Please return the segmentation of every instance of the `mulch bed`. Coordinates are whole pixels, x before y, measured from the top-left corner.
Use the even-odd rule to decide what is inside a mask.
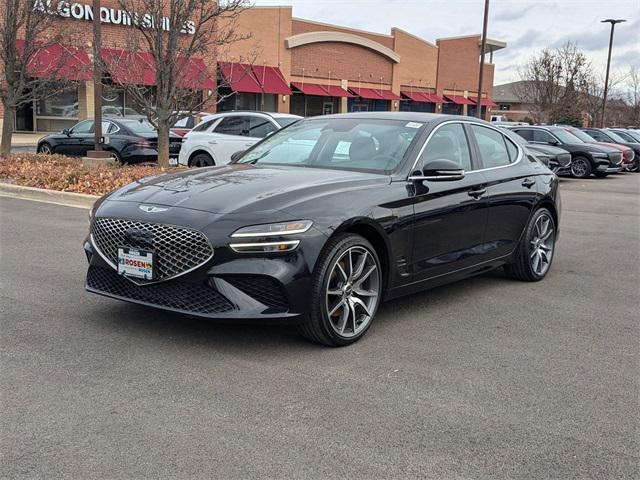
[[[100,195],[108,193],[141,178],[169,171],[177,171],[177,166],[168,169],[149,164],[132,166],[122,166],[113,164],[92,168],[84,167],[80,159],[68,157],[61,155],[49,155],[26,153],[24,154],[14,154],[6,158],[0,158],[0,181],[11,183],[18,185],[70,192]]]

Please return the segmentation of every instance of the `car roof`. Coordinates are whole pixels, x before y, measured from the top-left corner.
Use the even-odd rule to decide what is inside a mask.
[[[439,123],[452,120],[461,121],[471,121],[491,126],[492,124],[476,117],[465,116],[434,113],[416,112],[353,112],[313,117],[314,120],[321,119],[342,118],[365,119],[391,120],[426,123]]]

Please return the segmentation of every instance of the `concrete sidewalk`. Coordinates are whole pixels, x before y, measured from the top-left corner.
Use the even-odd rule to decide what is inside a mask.
[[[12,147],[21,147],[36,146],[39,139],[52,132],[40,132],[36,133],[14,133],[12,137]]]

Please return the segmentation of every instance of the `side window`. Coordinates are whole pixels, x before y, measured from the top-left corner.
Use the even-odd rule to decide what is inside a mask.
[[[537,142],[548,143],[556,143],[557,141],[552,135],[547,132],[543,130],[535,130],[533,134],[533,140]]]
[[[458,123],[447,124],[436,130],[434,134],[429,140],[419,160],[418,164],[422,170],[428,162],[438,159],[445,159],[453,161],[459,164],[463,169],[468,171],[472,170],[471,160],[468,142],[462,124]]]
[[[523,129],[516,129],[518,130],[514,130],[514,132],[523,138],[528,141],[532,141],[533,139],[533,133],[531,130]]]
[[[586,132],[596,140],[600,142],[610,142],[610,140],[604,135],[600,132],[596,130],[595,131],[591,130],[590,131]]]
[[[511,163],[514,163],[517,159],[518,151],[517,147],[509,138],[505,137],[504,139],[506,144],[510,159]]]
[[[213,119],[199,124],[192,130],[195,132],[199,132],[207,130],[217,121],[217,119]]]
[[[72,133],[75,134],[88,134],[93,132],[94,128],[94,121],[92,120],[87,120],[82,122],[81,122],[76,125],[72,128]]]
[[[119,127],[113,123],[108,121],[103,121],[102,124],[102,131],[103,135],[106,134],[111,134],[116,133],[119,129]]]
[[[482,163],[484,168],[488,168],[509,165],[511,162],[507,149],[504,136],[500,133],[490,128],[478,125],[471,125],[471,129],[476,140],[479,150]]]
[[[248,117],[242,116],[230,116],[223,119],[217,126],[214,131],[215,133],[228,135],[243,136],[247,136],[249,131],[249,121]]]
[[[190,117],[185,117],[180,119],[175,122],[174,127],[179,128],[187,128]]]
[[[256,116],[251,116],[249,124],[249,132],[247,136],[257,138],[262,138],[266,137],[269,133],[274,132],[276,128],[269,119],[264,118]]]

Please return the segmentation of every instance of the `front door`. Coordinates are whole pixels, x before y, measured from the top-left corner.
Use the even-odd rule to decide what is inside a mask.
[[[465,170],[466,174],[462,180],[433,182],[428,181],[416,186],[414,209],[413,271],[415,281],[425,280],[479,263],[484,259],[482,247],[487,220],[488,198],[486,192],[486,178],[481,171],[476,172],[466,132],[461,123],[456,122],[441,125],[430,138],[416,165],[420,170],[432,160],[443,159],[455,161]]]
[[[250,120],[248,116],[236,115],[224,117],[214,129],[212,138],[209,142],[212,146],[218,164],[225,164],[229,162],[233,154],[239,151],[245,150],[254,144],[257,140],[248,137],[250,129]]]
[[[70,131],[68,136],[62,139],[61,144],[57,150],[59,153],[76,156],[84,156],[88,150],[92,148],[94,141],[94,120],[85,120],[75,125]]]

